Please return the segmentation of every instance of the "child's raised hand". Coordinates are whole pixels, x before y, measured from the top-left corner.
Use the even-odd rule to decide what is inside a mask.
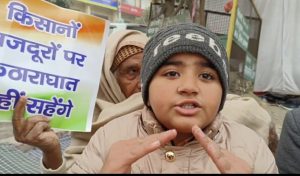
[[[212,159],[221,173],[251,173],[252,170],[248,163],[227,150],[222,148],[203,133],[203,131],[196,125],[195,124],[192,128],[192,132],[195,137],[200,144],[206,150],[208,154]]]
[[[136,138],[127,140],[123,140],[115,143],[112,145],[101,170],[101,172],[106,173],[131,173],[131,165],[139,159],[151,152],[159,148],[175,138],[177,134],[176,130],[173,129],[157,134],[150,135],[142,138]]]

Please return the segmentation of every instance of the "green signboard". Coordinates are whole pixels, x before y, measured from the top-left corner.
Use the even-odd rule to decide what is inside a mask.
[[[236,42],[242,49],[246,51],[248,47],[249,37],[249,25],[247,21],[244,16],[239,9],[238,7],[237,9],[237,15],[235,24],[234,39]]]
[[[253,81],[255,80],[256,64],[256,59],[248,52],[247,52],[245,60],[244,69],[244,78],[248,80]]]
[[[228,36],[227,38],[227,35],[220,35],[218,36],[221,43],[224,47],[225,48],[226,48],[227,40]]]

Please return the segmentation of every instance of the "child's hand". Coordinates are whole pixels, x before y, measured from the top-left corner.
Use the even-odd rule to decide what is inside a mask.
[[[170,130],[158,134],[154,134],[146,137],[140,138],[136,138],[127,140],[123,140],[115,143],[112,145],[101,170],[102,173],[106,172],[107,173],[131,173],[131,165],[139,159],[143,157],[149,153],[159,148],[175,138],[177,134],[176,130],[172,129],[174,130]]]
[[[192,130],[193,134],[200,144],[200,145],[204,147],[208,154],[212,159],[221,173],[251,173],[252,171],[251,167],[248,164],[248,163],[243,160],[227,150],[223,149],[218,145],[212,141],[209,137],[207,137],[197,125],[193,125]]]

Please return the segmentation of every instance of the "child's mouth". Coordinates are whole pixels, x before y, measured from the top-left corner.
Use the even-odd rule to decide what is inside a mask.
[[[197,102],[193,101],[184,101],[186,102],[182,102],[176,105],[175,110],[181,115],[188,116],[192,116],[197,114],[200,108],[199,104]]]
[[[183,104],[185,105],[181,106],[182,108],[187,109],[192,109],[196,107],[194,104]]]

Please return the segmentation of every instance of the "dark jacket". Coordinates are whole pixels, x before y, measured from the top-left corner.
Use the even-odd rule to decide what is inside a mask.
[[[275,155],[277,165],[279,170],[279,173],[300,173],[300,108],[298,108],[291,111],[288,111],[286,115],[284,120],[280,137],[277,150],[276,151],[276,157]]]

